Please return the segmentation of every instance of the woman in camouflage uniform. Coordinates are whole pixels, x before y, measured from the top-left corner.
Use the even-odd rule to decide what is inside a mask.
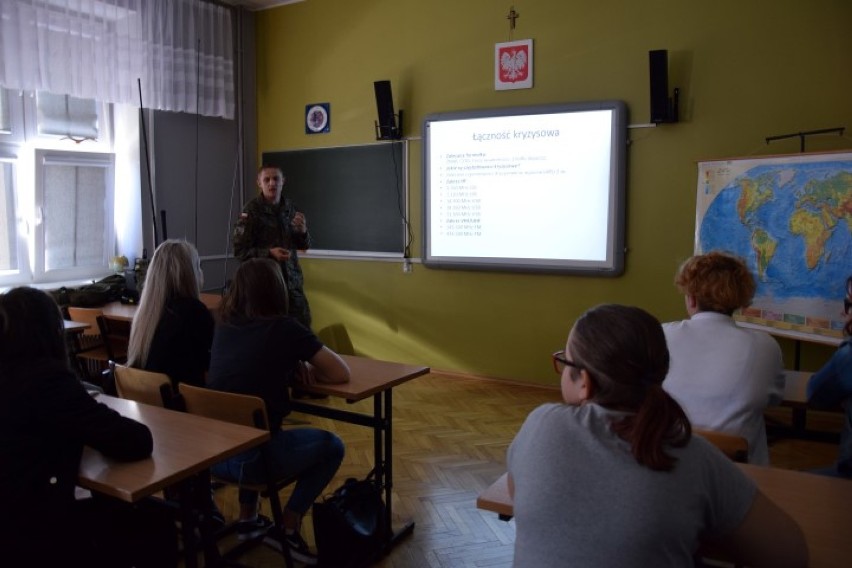
[[[257,181],[260,194],[246,204],[234,230],[234,254],[242,261],[252,258],[271,258],[278,261],[284,275],[289,295],[289,313],[307,328],[311,327],[310,308],[303,289],[303,277],[297,251],[309,249],[311,237],[308,233],[304,214],[296,209],[291,200],[281,196],[285,179],[281,169],[275,166],[263,165],[258,172]]]

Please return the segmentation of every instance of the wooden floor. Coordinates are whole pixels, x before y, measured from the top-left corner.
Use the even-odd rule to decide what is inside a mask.
[[[511,567],[515,522],[501,522],[494,514],[476,510],[476,495],[504,471],[506,449],[528,413],[538,405],[560,399],[556,389],[444,375],[433,373],[398,387],[393,391],[394,515],[397,520],[414,520],[416,524],[413,534],[403,541],[375,566],[387,568]],[[330,489],[338,486],[347,477],[365,475],[372,466],[372,431],[366,428],[293,413],[292,418],[338,433],[347,445],[347,456]],[[832,463],[836,453],[836,446],[826,443],[778,438],[771,441],[770,451],[773,465],[793,469],[810,469]],[[263,568],[283,565],[282,557],[261,546],[242,558],[244,564]],[[809,413],[809,427],[839,432],[840,416],[821,413]],[[233,519],[237,515],[236,491],[227,487],[216,494],[225,516]],[[789,410],[779,407],[770,411],[771,420],[789,423]],[[309,543],[314,544],[311,518],[306,517],[303,533]],[[361,402],[347,408],[371,414],[370,402]],[[322,404],[345,407],[344,401],[330,400]]]

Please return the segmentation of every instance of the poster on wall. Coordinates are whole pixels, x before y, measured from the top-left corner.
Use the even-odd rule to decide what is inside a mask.
[[[852,153],[845,152],[745,158],[700,162],[698,168],[695,249],[696,255],[715,250],[725,250],[745,258],[757,281],[757,290],[752,305],[734,316],[739,322],[778,331],[792,332],[790,336],[828,343],[839,343],[844,325],[843,302],[846,278],[852,273]]]
[[[495,44],[495,90],[503,90],[529,88],[533,87],[533,44],[532,39],[527,39]]]
[[[305,116],[305,134],[311,134],[326,133],[330,132],[330,103],[318,103],[306,105]]]

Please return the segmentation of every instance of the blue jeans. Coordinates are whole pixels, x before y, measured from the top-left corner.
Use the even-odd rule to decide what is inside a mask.
[[[295,476],[296,483],[286,508],[303,516],[335,475],[343,459],[345,449],[341,439],[331,432],[312,428],[300,428],[274,431],[269,442],[271,475],[277,480]],[[255,448],[213,466],[212,472],[217,476],[235,483],[263,484],[266,480],[264,467],[260,448]],[[241,488],[239,492],[239,504],[252,504],[257,502],[258,492]]]

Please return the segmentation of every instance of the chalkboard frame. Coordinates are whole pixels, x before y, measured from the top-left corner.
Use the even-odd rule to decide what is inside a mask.
[[[280,167],[285,177],[283,195],[292,200],[297,209],[304,212],[313,243],[309,253],[321,256],[385,257],[403,258],[407,247],[408,228],[408,155],[407,140],[366,144],[263,152],[262,164]]]

